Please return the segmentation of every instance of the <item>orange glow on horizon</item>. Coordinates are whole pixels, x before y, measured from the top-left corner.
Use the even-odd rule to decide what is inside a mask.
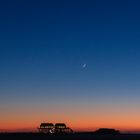
[[[66,123],[66,125],[76,131],[93,131],[99,128],[112,128],[117,129],[121,131],[139,131],[140,129],[140,124],[139,117],[140,119],[140,114],[136,109],[131,111],[124,109],[121,108],[115,109],[111,106],[109,109],[108,105],[106,108],[102,106],[99,106],[94,108],[92,107],[90,108],[81,106],[78,108],[71,106],[69,107],[70,108],[61,106],[56,108],[55,107],[47,110],[46,108],[30,108],[25,109],[25,108],[21,109],[20,107],[20,113],[18,109],[13,113],[12,111],[12,115],[8,115],[11,114],[8,112],[4,112],[4,110],[2,115],[1,113],[0,124],[0,130],[34,130],[36,131],[39,126],[41,122],[49,122],[53,123],[62,122]],[[82,108],[81,111],[79,108]],[[48,112],[50,113],[45,113]]]
[[[102,120],[102,121],[99,119],[98,118],[94,119],[88,119],[86,122],[85,119],[80,118],[82,119],[79,120],[71,119],[71,122],[69,122],[66,120],[60,121],[62,122],[66,123],[66,125],[76,131],[94,131],[99,128],[112,128],[117,129],[121,131],[139,131],[140,133],[140,122],[139,122],[132,120],[130,121],[129,119],[124,121],[125,120],[119,120],[121,119],[115,120],[116,119]],[[37,127],[39,127],[40,123],[44,121],[36,120],[38,121],[26,120],[26,119],[21,121],[16,119],[15,120],[2,122],[1,125],[0,130],[14,131],[15,130],[20,131],[24,130],[22,131],[37,131]],[[58,121],[49,120],[48,122],[51,122],[55,124],[55,123],[60,122]]]

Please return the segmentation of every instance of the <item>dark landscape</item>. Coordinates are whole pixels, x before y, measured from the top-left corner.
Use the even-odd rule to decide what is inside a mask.
[[[0,140],[59,140],[57,139],[62,140],[140,140],[140,134],[127,134],[111,135],[98,135],[91,133],[82,133],[66,134],[52,135],[48,134],[32,133],[1,133],[0,136]]]

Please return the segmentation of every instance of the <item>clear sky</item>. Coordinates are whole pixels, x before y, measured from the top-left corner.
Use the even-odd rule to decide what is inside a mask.
[[[92,130],[101,127],[112,127],[123,130],[140,130],[140,43],[140,2],[136,0],[65,0],[4,0],[0,2],[0,129],[13,129],[36,128],[42,121],[51,122],[64,122],[76,130]]]

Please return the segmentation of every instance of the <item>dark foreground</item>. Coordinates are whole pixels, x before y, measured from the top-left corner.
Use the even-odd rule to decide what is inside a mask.
[[[140,140],[140,134],[127,134],[111,135],[97,135],[90,133],[81,133],[69,134],[65,135],[67,134],[59,135],[50,135],[35,133],[16,133],[12,134],[6,133],[2,133],[4,134],[0,134],[0,140]]]

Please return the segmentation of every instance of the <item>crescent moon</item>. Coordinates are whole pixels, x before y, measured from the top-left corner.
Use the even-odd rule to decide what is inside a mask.
[[[83,66],[81,67],[86,68],[87,64],[83,64]]]

